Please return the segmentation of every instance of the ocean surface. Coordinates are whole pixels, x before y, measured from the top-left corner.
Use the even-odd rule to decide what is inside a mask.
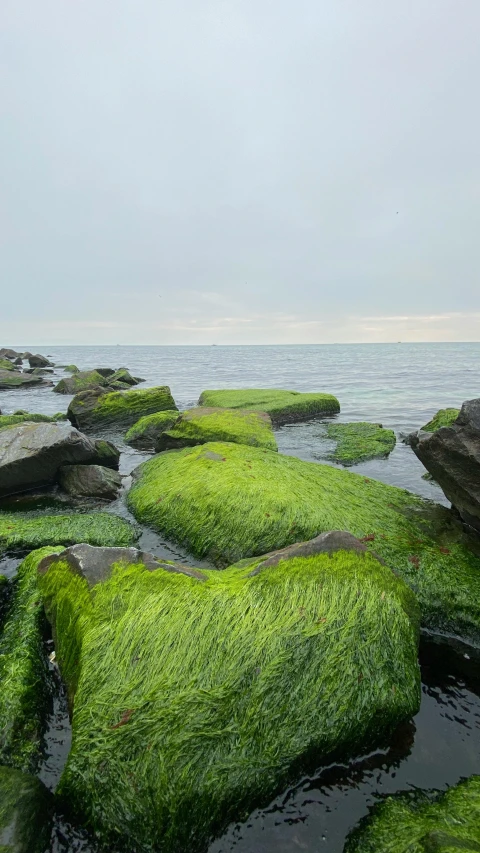
[[[350,469],[447,504],[439,487],[421,477],[426,472],[401,437],[425,424],[439,408],[460,407],[463,401],[480,396],[480,343],[288,346],[132,347],[44,347],[32,349],[28,342],[5,342],[5,346],[47,354],[55,364],[76,364],[80,369],[127,366],[133,375],[146,379],[141,387],[168,384],[180,409],[193,406],[204,389],[261,387],[334,393],[342,406],[338,421],[371,421],[395,430],[398,445],[388,458],[363,463]],[[243,823],[231,826],[226,834],[212,843],[209,853],[275,853],[291,851],[341,853],[348,832],[384,794],[419,788],[444,788],[473,773],[480,773],[480,661],[477,653],[468,647],[425,636],[421,644],[422,704],[419,714],[397,732],[388,747],[344,765],[320,767],[312,777],[301,779],[265,808],[257,810]],[[275,430],[280,452],[323,464],[330,449],[322,419],[284,427]],[[48,752],[40,776],[51,788],[56,784],[68,751],[70,732],[65,702],[60,693],[50,720]],[[48,414],[67,409],[70,398],[47,389],[0,392],[0,409],[5,414],[21,409]],[[51,847],[53,853],[91,853],[96,849],[83,832],[58,818]],[[27,509],[58,511],[66,506],[60,497],[39,496],[33,501],[21,497],[1,502],[0,509],[23,511]],[[182,559],[199,564],[177,546],[144,529],[140,545],[158,554]],[[113,437],[122,451],[121,472],[127,474],[147,456],[126,446],[121,435]],[[14,575],[18,559],[1,560],[0,571]],[[122,498],[107,507],[112,511],[129,517]],[[57,381],[67,374],[56,368],[52,380]]]

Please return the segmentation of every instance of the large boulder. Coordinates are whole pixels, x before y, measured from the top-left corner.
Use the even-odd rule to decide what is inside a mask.
[[[46,357],[40,354],[36,354],[34,355],[29,355],[28,360],[31,368],[40,367],[40,368],[45,367],[54,367],[54,364]]]
[[[233,443],[211,443],[203,446],[158,455],[133,471],[134,482],[126,500],[137,519],[185,546],[197,557],[210,559],[221,567],[246,558],[287,546],[299,540],[308,540],[330,529],[345,529],[363,541],[412,587],[421,602],[423,625],[432,630],[455,634],[480,644],[480,557],[476,546],[449,510],[402,490],[347,471]]]
[[[112,428],[124,431],[142,417],[158,412],[167,410],[171,411],[177,408],[167,385],[143,390],[138,390],[110,392],[106,389],[102,388],[77,394],[69,405],[67,414],[73,425],[80,429],[97,429]]]
[[[351,423],[339,423],[329,424],[326,428],[326,438],[336,441],[336,448],[328,454],[328,458],[346,466],[356,464],[374,458],[385,458],[395,448],[396,440],[395,433],[391,430],[383,428],[381,424],[362,422],[355,422]]]
[[[168,411],[168,410],[141,418],[125,433],[125,442],[131,446],[139,450],[154,451],[160,436],[164,431],[170,429],[178,421],[180,414],[178,410]]]
[[[41,853],[50,848],[50,839],[53,810],[53,797],[40,780],[9,767],[0,766],[0,853]]]
[[[67,493],[77,496],[88,496],[100,498],[106,500],[113,500],[117,497],[122,485],[122,479],[120,475],[110,468],[97,465],[66,465],[59,468],[58,479],[59,484]]]
[[[232,409],[200,407],[183,412],[180,418],[169,428],[160,433],[156,442],[155,448],[157,452],[202,444],[212,441],[220,441],[233,442],[258,447],[262,447],[269,450],[276,451],[277,445],[273,432],[270,416],[266,413]]]
[[[66,546],[81,542],[89,543],[96,546],[125,547],[132,545],[138,540],[139,530],[127,520],[107,512],[77,513],[58,515],[29,515],[1,512],[0,517],[0,557],[6,552],[10,554],[23,553],[46,546],[51,546],[60,543]]]
[[[13,360],[21,356],[22,354],[15,351],[15,350],[8,348],[1,348],[0,351],[0,358],[7,358],[11,360]]]
[[[99,459],[94,442],[67,423],[35,423],[28,422],[0,430],[0,496],[14,494],[35,487],[54,484],[60,466],[67,464],[97,463]]]
[[[417,603],[407,586],[370,554],[344,550],[284,560],[256,574],[236,566],[224,572],[192,570],[129,552],[91,557],[82,546],[39,562],[39,587],[56,639],[57,658],[73,705],[71,750],[57,791],[79,820],[91,828],[103,847],[164,851],[204,850],[212,836],[256,806],[266,802],[293,777],[333,755],[346,758],[379,744],[402,722],[417,712],[420,700]]]
[[[350,836],[344,849],[344,853],[422,853],[468,853],[480,850],[480,776],[473,776],[469,779],[461,782],[444,793],[438,792],[434,798],[431,791],[424,793],[418,790],[412,793],[391,796],[375,807],[373,811]]]
[[[449,427],[442,427],[432,432],[421,431],[410,438],[410,444],[416,455],[442,489],[446,497],[458,511],[464,522],[480,532],[480,398],[464,402],[458,417]]]
[[[279,425],[284,423],[307,420],[314,417],[332,415],[340,412],[340,404],[335,396],[323,393],[302,393],[294,391],[271,389],[241,389],[237,390],[209,390],[202,392],[199,401],[200,406],[242,409],[269,413],[274,425]]]
[[[24,372],[0,369],[0,390],[7,390],[20,388],[24,390],[30,388],[45,387],[52,386],[51,382],[47,381],[40,375],[28,374]]]
[[[103,386],[107,382],[101,374],[94,370],[91,371],[79,371],[70,376],[59,381],[53,390],[57,393],[73,395],[79,392]]]

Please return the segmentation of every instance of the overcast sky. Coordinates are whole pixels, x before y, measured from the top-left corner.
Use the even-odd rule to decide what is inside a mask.
[[[64,343],[305,343],[406,340],[480,340],[480,0],[2,0],[0,7],[0,210],[1,272],[0,345]]]

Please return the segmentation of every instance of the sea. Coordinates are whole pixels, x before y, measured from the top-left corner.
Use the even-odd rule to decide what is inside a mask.
[[[133,375],[146,380],[140,387],[169,385],[180,410],[194,406],[203,390],[229,388],[275,388],[335,394],[342,408],[335,421],[370,421],[394,430],[398,441],[389,457],[361,463],[351,470],[421,495],[430,500],[449,505],[438,485],[424,478],[425,470],[403,438],[426,423],[439,408],[460,407],[463,401],[480,396],[480,343],[419,343],[258,346],[48,346],[32,348],[27,342],[3,344],[19,351],[41,352],[58,365],[76,364],[81,370],[97,367],[127,367]],[[442,790],[475,773],[480,774],[480,656],[474,648],[427,634],[421,640],[422,702],[418,715],[400,728],[387,746],[368,755],[357,755],[350,763],[318,767],[314,774],[299,779],[272,802],[255,811],[246,820],[229,827],[221,838],[213,840],[208,853],[286,853],[292,851],[341,853],[348,833],[373,805],[392,792],[422,789]],[[331,446],[325,436],[326,419],[316,419],[306,423],[287,425],[275,430],[279,451],[318,464],[327,464]],[[49,721],[48,750],[39,775],[52,790],[57,782],[68,753],[71,733],[65,699],[59,683],[59,695]],[[18,409],[49,414],[67,409],[70,397],[53,393],[51,388],[0,392],[0,411],[8,414]],[[96,853],[95,844],[81,828],[73,827],[60,814],[56,818],[50,853]],[[200,565],[176,545],[146,529],[142,532],[141,547],[161,555]],[[120,434],[113,438],[121,450],[121,472],[127,475],[149,455],[128,448]],[[39,512],[64,508],[60,497],[39,496],[34,508]],[[22,496],[0,504],[0,510],[21,511],[31,508]],[[8,558],[0,562],[0,571],[14,576],[19,560]],[[110,511],[129,517],[122,498],[109,506]],[[56,381],[68,374],[58,367],[50,378]]]

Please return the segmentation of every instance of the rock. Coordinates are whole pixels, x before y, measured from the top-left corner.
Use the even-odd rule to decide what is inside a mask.
[[[9,360],[5,358],[0,358],[0,370],[15,371],[16,371],[16,369],[13,363]]]
[[[57,393],[64,394],[75,394],[79,392],[100,387],[105,385],[106,381],[101,374],[95,371],[80,371],[67,378],[60,380],[53,390]]]
[[[53,368],[42,368],[36,367],[38,368],[27,368],[22,372],[36,376],[43,376],[55,373],[54,372]]]
[[[1,348],[0,351],[0,357],[1,359],[6,358],[13,360],[21,356],[21,354],[16,352],[15,350],[7,348]]]
[[[464,403],[458,417],[450,427],[442,427],[433,432],[420,431],[417,435],[412,437],[411,444],[413,451],[441,488],[447,498],[457,510],[465,523],[480,532],[480,398]]]
[[[110,468],[97,465],[67,465],[61,467],[58,474],[58,482],[66,492],[73,495],[97,497],[107,500],[115,500],[122,485],[122,477]]]
[[[0,517],[0,555],[7,552],[11,554],[28,551],[46,546],[54,546],[60,543],[64,546],[82,542],[97,546],[128,547],[132,545],[138,540],[140,530],[124,519],[107,512],[75,513],[59,515],[34,515],[30,517],[13,513],[1,512]]]
[[[139,420],[129,429],[125,435],[125,442],[131,446],[141,450],[154,450],[158,439],[161,433],[173,426],[180,417],[178,410],[168,411],[168,410],[143,417]]]
[[[138,520],[186,547],[197,557],[210,559],[220,567],[313,538],[329,530],[347,530],[367,545],[413,588],[422,606],[422,625],[430,630],[461,637],[470,642],[480,644],[480,557],[476,543],[466,535],[449,510],[400,489],[339,469],[232,443],[211,443],[203,446],[158,455],[139,466],[133,473],[134,484],[127,496],[127,504]]]
[[[0,369],[0,390],[8,390],[18,388],[24,389],[51,386],[53,383],[45,381],[42,376],[36,375],[31,375],[14,371],[4,370]]]
[[[45,367],[54,367],[53,363],[49,361],[49,359],[44,356],[39,354],[29,355],[28,360],[31,368],[40,367],[40,368]]]
[[[455,408],[440,409],[430,421],[421,428],[424,432],[433,432],[442,427],[450,426],[457,420],[460,410]]]
[[[347,531],[328,531],[306,542],[297,543],[267,554],[251,573],[250,577],[269,567],[278,565],[282,561],[299,557],[308,557],[325,553],[334,553],[341,550],[362,553],[368,552],[367,546]]]
[[[72,745],[59,786],[62,798],[107,850],[120,844],[129,850],[161,850],[165,853],[205,849],[213,836],[274,795],[308,766],[317,766],[334,754],[346,758],[372,749],[420,707],[420,682],[417,658],[418,608],[411,590],[370,554],[344,551],[286,560],[249,578],[239,566],[222,573],[214,570],[181,572],[149,556],[102,552],[97,561],[82,545],[71,556],[64,552],[39,563],[38,584],[56,639],[57,659],[73,705]]]
[[[277,451],[277,445],[273,433],[271,420],[269,415],[263,412],[253,412],[242,410],[200,407],[184,412],[172,427],[162,432],[158,437],[155,447],[156,452],[173,449],[204,444],[210,441],[226,441],[264,448],[273,451]]]
[[[172,410],[177,408],[168,387],[162,386],[143,390],[133,390],[121,392],[110,392],[105,389],[99,389],[78,393],[69,405],[67,414],[73,425],[81,429],[115,428],[123,431],[144,416],[166,410]]]
[[[228,408],[265,412],[269,414],[274,425],[278,425],[290,422],[303,421],[316,417],[336,414],[341,410],[338,400],[330,394],[318,393],[302,393],[298,392],[272,389],[241,389],[233,390],[203,391],[198,402],[200,406]]]
[[[109,378],[110,377],[115,373],[115,370],[111,368],[103,368],[97,367],[99,368],[95,368],[95,371],[105,378]]]
[[[110,385],[117,382],[120,382],[128,386],[132,386],[136,385],[140,381],[144,380],[138,380],[131,375],[129,371],[125,368],[120,368],[107,378],[107,384]]]
[[[65,370],[71,373],[76,373],[80,372],[79,369],[76,365],[72,364],[64,366],[64,370]]]
[[[53,797],[40,780],[11,768],[3,766],[0,770],[0,850],[4,853],[43,853],[50,845],[51,826],[53,811]]]
[[[0,496],[13,494],[40,486],[53,484],[56,480],[57,472],[61,466],[67,464],[96,463],[98,459],[94,442],[67,423],[35,423],[28,422],[0,430]]]
[[[23,364],[23,360],[20,356],[13,361],[13,364],[17,366],[21,366]]]
[[[381,424],[377,424],[365,422],[356,422],[352,423],[339,423],[331,424],[326,427],[326,437],[336,441],[337,445],[334,451],[328,454],[327,458],[340,463],[346,466],[356,464],[370,459],[388,456],[395,447],[396,441],[395,433],[391,430],[383,428]]]
[[[105,440],[95,440],[94,443],[95,447],[96,459],[97,464],[111,469],[118,470],[119,466],[120,452],[114,444]]]
[[[66,416],[62,413],[57,413],[53,416],[49,416],[35,413],[29,413],[21,411],[17,411],[12,415],[0,415],[0,429],[7,427],[13,426],[27,422],[34,423],[38,423],[42,422],[47,423],[55,423],[59,421],[66,420]]]
[[[394,853],[456,853],[480,851],[480,776],[473,776],[452,787],[446,792],[438,792],[432,800],[432,791],[394,795],[384,799],[348,838],[344,853]]]

